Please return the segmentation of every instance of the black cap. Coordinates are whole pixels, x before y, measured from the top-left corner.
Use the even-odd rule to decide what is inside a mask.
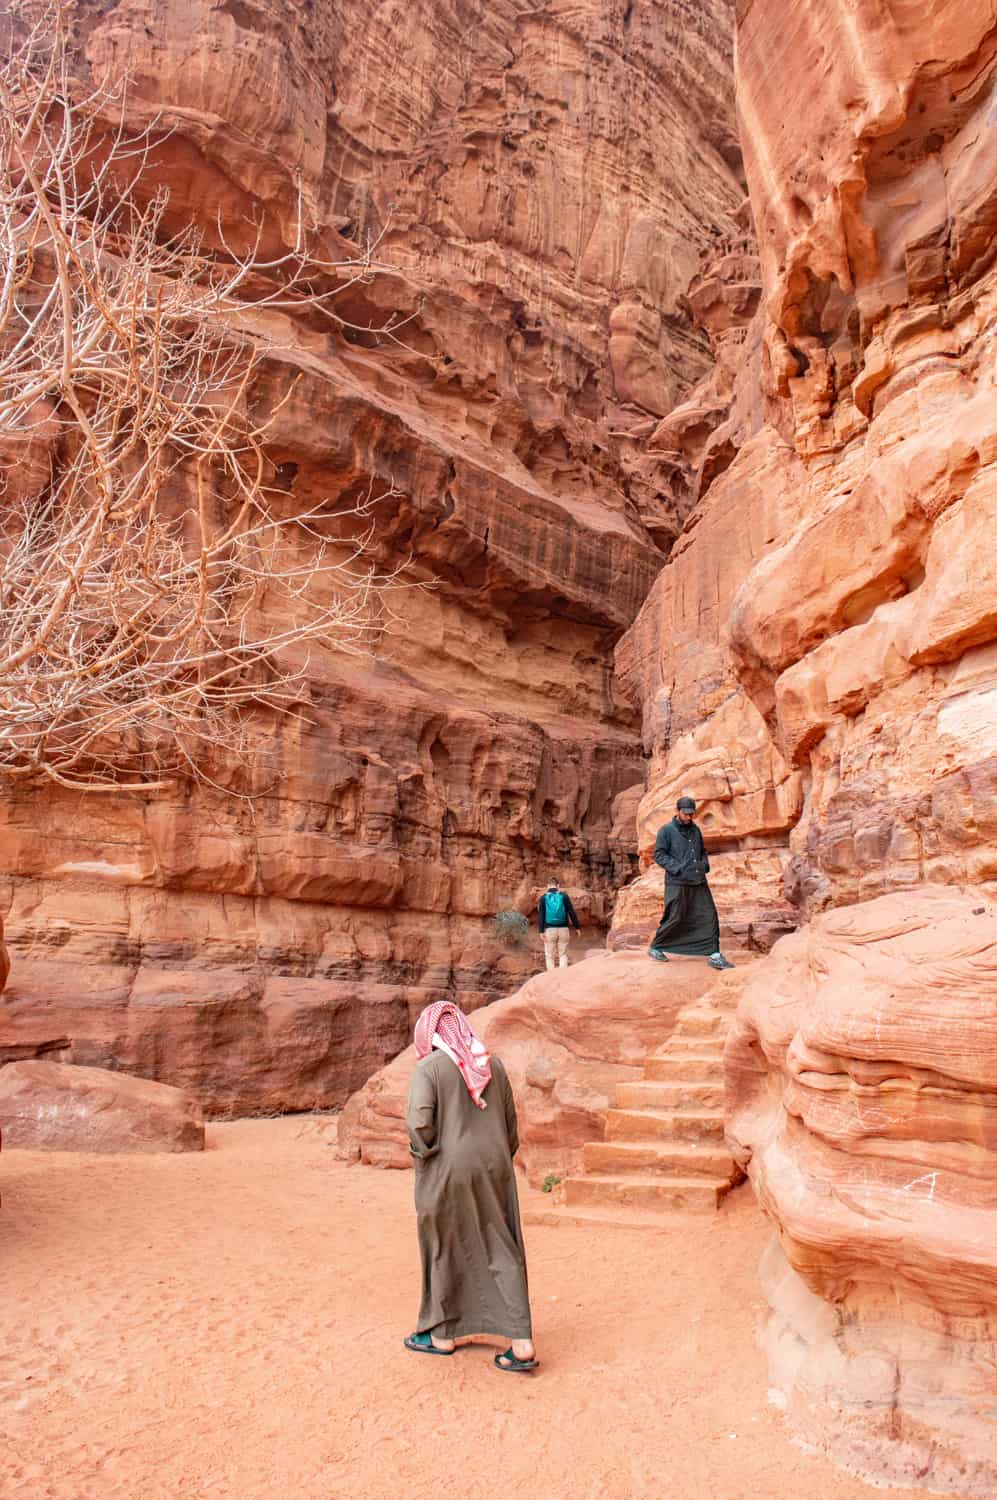
[[[677,810],[694,812],[696,809],[696,802],[692,797],[684,796],[679,798],[676,805]]]

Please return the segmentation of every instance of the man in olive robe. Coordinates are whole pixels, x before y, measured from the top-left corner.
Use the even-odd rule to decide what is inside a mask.
[[[511,1348],[494,1360],[500,1369],[518,1371],[536,1368],[526,1268],[513,1159],[519,1144],[516,1111],[509,1079],[500,1060],[489,1055],[457,1007],[442,1001],[424,1010],[416,1028],[416,1050],[422,1056],[411,1081],[406,1123],[415,1167],[415,1200],[422,1271],[422,1295],[416,1333],[404,1341],[414,1352],[452,1354],[455,1340],[478,1333],[511,1339]]]

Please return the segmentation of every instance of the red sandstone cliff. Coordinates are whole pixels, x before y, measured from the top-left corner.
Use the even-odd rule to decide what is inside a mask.
[[[734,130],[729,6],[589,0],[580,4],[421,0],[404,10],[331,0],[311,5],[124,0],[83,9],[87,64],[98,79],[131,76],[129,109],[138,123],[157,116],[170,134],[154,158],[149,181],[170,187],[170,212],[238,243],[261,213],[274,250],[290,230],[296,179],[333,252],[383,232],[378,255],[391,268],[340,308],[358,325],[400,321],[398,339],[286,329],[254,396],[264,409],[299,381],[267,441],[296,498],[351,496],[373,482],[398,492],[376,517],[385,561],[408,560],[422,591],[400,590],[373,662],[314,652],[303,715],[260,733],[246,799],[188,787],[152,800],[19,791],[0,802],[1,903],[14,962],[3,1021],[71,1035],[76,1061],[115,1065],[192,1089],[216,1112],[335,1104],[406,1042],[411,1011],[443,991],[470,1007],[511,988],[536,960],[498,945],[490,921],[498,909],[529,907],[550,872],[561,875],[591,932],[605,929],[617,877],[629,873],[628,835],[613,832],[614,801],[644,776],[633,713],[612,683],[612,647],[634,616],[693,497],[667,487],[673,460],[645,438],[711,367],[710,346],[683,297],[704,248],[738,233],[733,215],[742,195]]]
[[[990,349],[994,164],[985,118],[993,61],[988,9],[940,4],[902,19],[871,19],[864,5],[776,7],[759,0],[740,6],[738,104],[762,265],[763,303],[743,346],[724,438],[727,467],[705,487],[667,566],[617,656],[622,685],[641,708],[652,768],[639,822],[644,848],[680,787],[700,795],[707,837],[740,871],[733,904],[748,902],[739,924],[781,917],[769,870],[788,865],[788,893],[802,913],[928,880],[981,881],[996,876],[994,815],[997,762],[994,571],[984,544],[990,521],[993,362]],[[617,918],[620,926],[649,903],[635,890]]]
[[[699,448],[695,509],[618,655],[621,684],[642,711],[650,780],[637,817],[644,851],[681,789],[698,796],[727,925],[761,947],[782,923],[813,920],[754,969],[727,1062],[733,1136],[781,1240],[766,1268],[774,1378],[807,1435],[871,1476],[983,1496],[994,1490],[994,1268],[982,1226],[992,1207],[994,917],[991,903],[997,871],[997,571],[992,567],[997,165],[990,122],[997,53],[992,7],[981,4],[875,5],[864,0],[742,0],[738,8],[738,107],[761,269],[762,299],[733,370],[728,415],[713,402],[708,446]],[[616,911],[614,942],[629,943],[645,935],[660,892],[652,873],[630,886]],[[719,473],[701,460],[723,441]]]

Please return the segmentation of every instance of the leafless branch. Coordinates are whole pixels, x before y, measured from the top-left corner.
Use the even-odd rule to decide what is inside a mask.
[[[126,124],[125,91],[86,85],[75,67],[67,7],[54,2],[10,7],[23,24],[0,71],[0,780],[50,780],[89,791],[163,788],[179,774],[212,780],[211,767],[247,756],[259,710],[288,712],[306,696],[309,645],[355,652],[369,651],[382,626],[386,590],[398,577],[375,563],[373,512],[394,486],[373,487],[349,504],[298,505],[279,483],[266,438],[294,387],[275,401],[262,424],[252,407],[270,349],[260,330],[264,313],[323,314],[336,321],[335,298],[376,274],[373,243],[342,264],[316,258],[301,212],[293,246],[280,256],[261,259],[262,225],[250,250],[238,252],[218,233],[221,250],[209,254],[197,231],[169,229],[166,194],[146,191],[157,127],[133,131]]]

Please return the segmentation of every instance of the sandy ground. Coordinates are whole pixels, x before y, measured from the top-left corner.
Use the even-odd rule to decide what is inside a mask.
[[[912,1492],[872,1490],[793,1445],[778,1413],[767,1404],[765,1368],[752,1337],[760,1306],[753,1272],[767,1231],[751,1199],[741,1190],[715,1220],[680,1220],[668,1234],[538,1227],[527,1230],[540,1370],[531,1376],[503,1375],[491,1365],[495,1348],[471,1344],[449,1359],[412,1355],[401,1347],[418,1307],[418,1268],[409,1174],[342,1166],[330,1152],[328,1121],[300,1118],[214,1126],[204,1155],[118,1158],[11,1152],[0,1154],[0,1275],[0,1496],[7,1500],[334,1500],[518,1494],[565,1500],[857,1500]]]

